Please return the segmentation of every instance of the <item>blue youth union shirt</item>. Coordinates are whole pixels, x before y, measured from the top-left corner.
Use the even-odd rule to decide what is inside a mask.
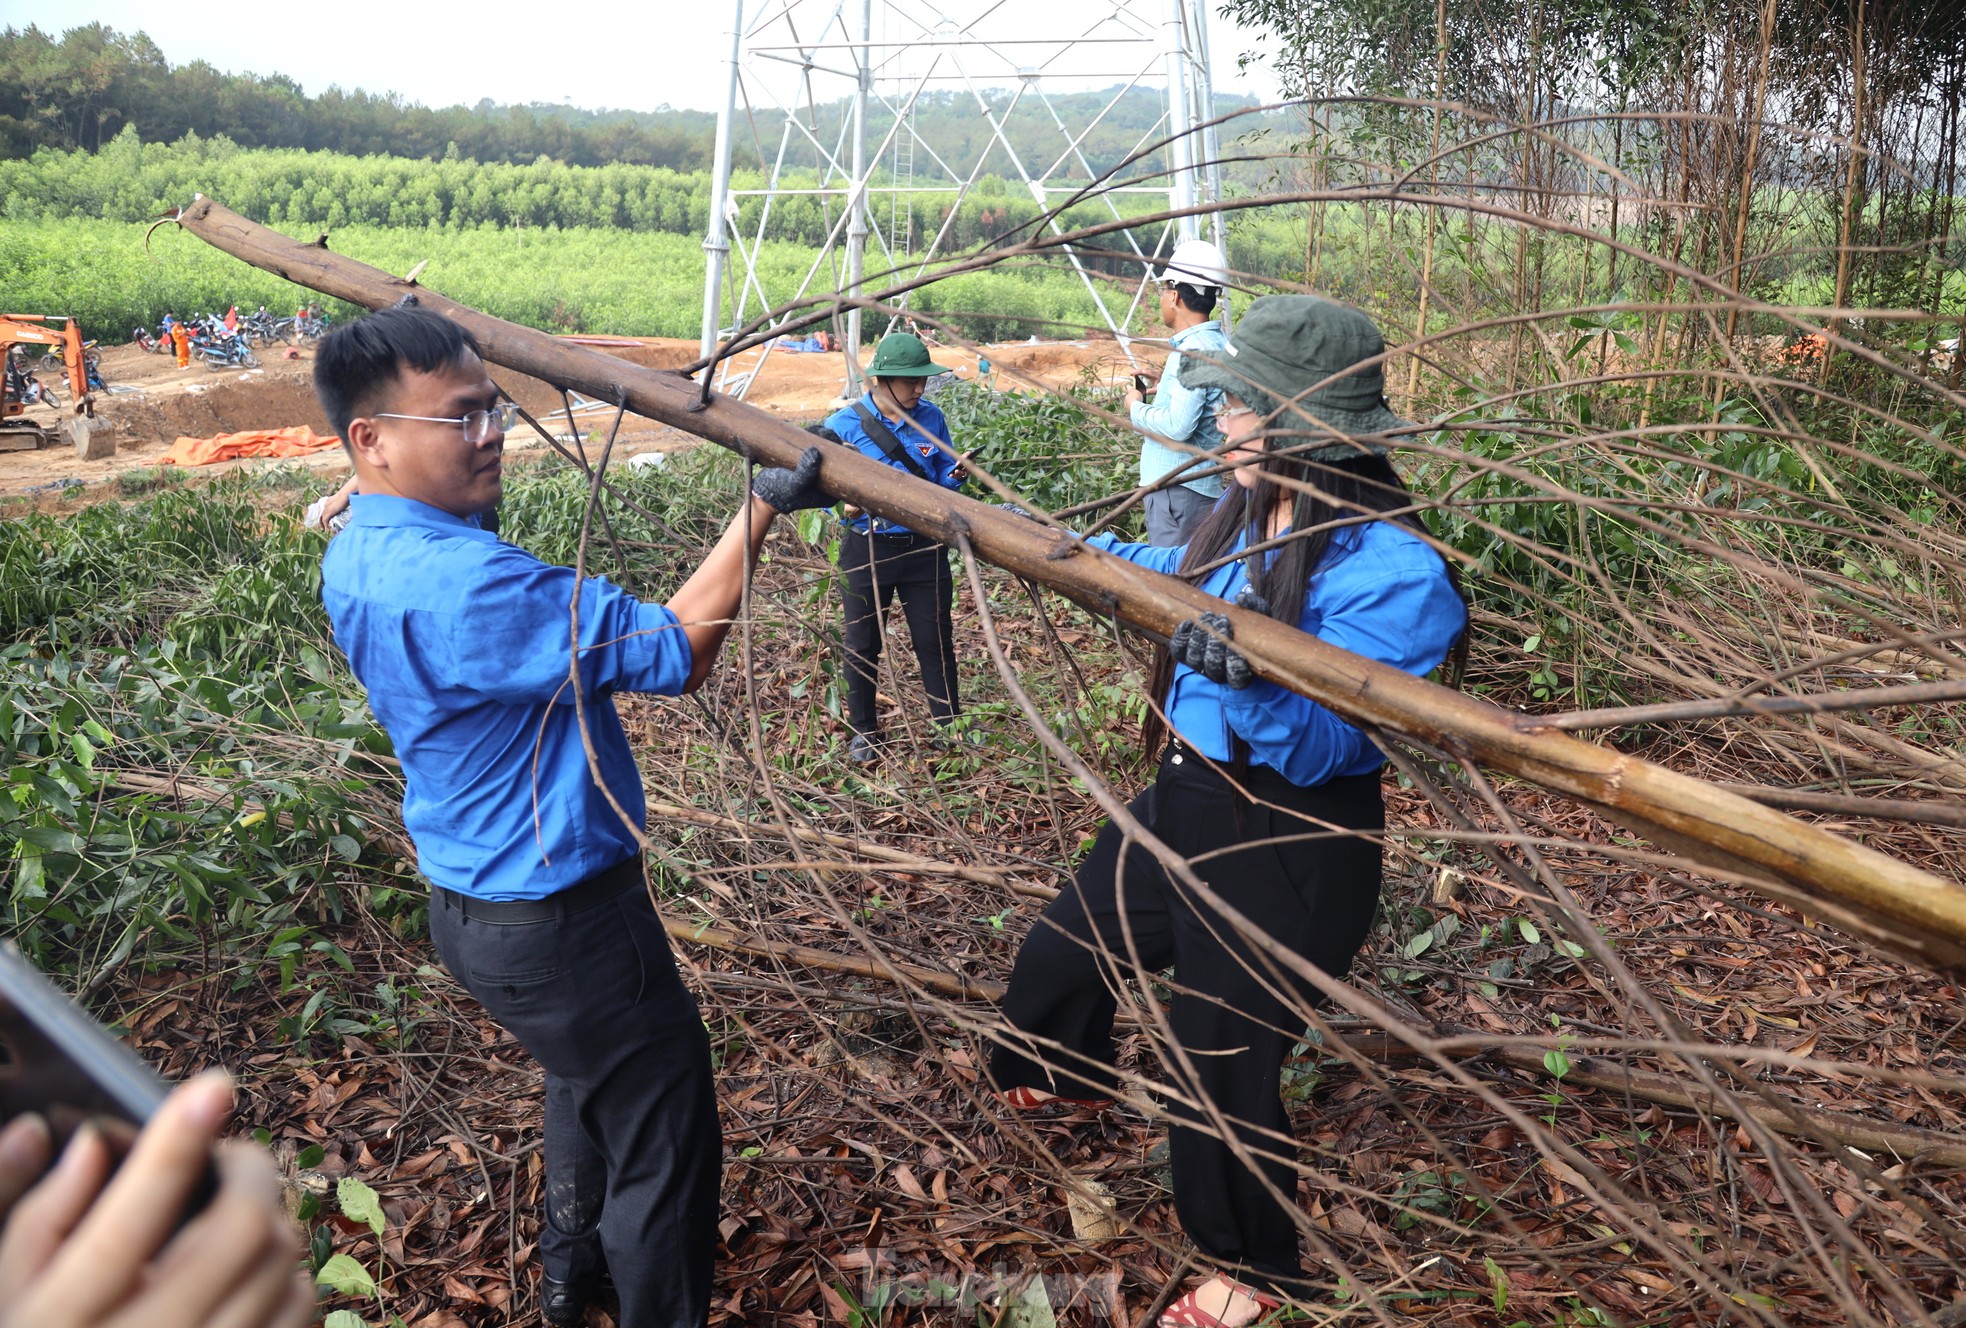
[[[1333,531],[1325,558],[1312,575],[1299,625],[1307,633],[1353,653],[1422,677],[1441,664],[1465,625],[1467,614],[1439,555],[1414,533],[1387,521],[1374,521]],[[1189,747],[1217,762],[1230,761],[1232,733],[1248,742],[1253,763],[1269,766],[1299,786],[1312,787],[1339,776],[1371,774],[1384,763],[1380,751],[1363,732],[1319,704],[1264,678],[1239,691],[1213,682],[1182,664],[1175,667],[1166,708],[1174,730]],[[1171,574],[1178,569],[1187,549],[1120,542],[1107,533],[1085,541],[1145,568]],[[1230,602],[1248,584],[1242,561],[1216,569],[1198,587]]]
[[[962,482],[955,478],[957,458],[946,419],[938,407],[924,398],[909,413],[910,418],[897,423],[884,419],[869,392],[859,402],[886,425],[899,443],[908,448],[929,479],[946,488],[959,488]],[[909,475],[904,464],[890,458],[882,446],[868,434],[856,408],[850,406],[840,410],[826,420],[826,425],[846,444],[857,447],[864,455]],[[864,514],[846,523],[863,535],[871,529],[882,534],[911,534],[904,526]]]
[[[424,875],[439,887],[487,899],[541,899],[637,854],[638,843],[593,778],[582,743],[569,673],[573,570],[547,564],[468,521],[419,502],[387,495],[355,495],[350,523],[331,543],[322,563],[323,597],[336,640],[368,694],[371,709],[389,734],[405,774],[404,820]],[[639,829],[646,812],[641,780],[612,699],[615,690],[678,694],[692,669],[692,647],[667,607],[642,602],[599,576],[579,582],[583,708],[605,786]]]

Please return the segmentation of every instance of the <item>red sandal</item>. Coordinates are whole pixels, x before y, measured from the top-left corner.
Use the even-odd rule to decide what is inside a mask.
[[[1116,1104],[1113,1098],[1079,1098],[1048,1094],[1029,1086],[1020,1085],[995,1093],[997,1100],[1019,1113],[1070,1112],[1097,1113],[1110,1109]]]
[[[1232,1328],[1230,1322],[1200,1308],[1198,1301],[1199,1292],[1210,1284],[1204,1282],[1187,1293],[1162,1313],[1157,1322],[1160,1328]],[[1258,1311],[1252,1319],[1242,1321],[1243,1328],[1258,1322],[1268,1313],[1283,1307],[1279,1298],[1225,1278],[1217,1279],[1229,1287],[1232,1296],[1239,1294],[1254,1302]]]

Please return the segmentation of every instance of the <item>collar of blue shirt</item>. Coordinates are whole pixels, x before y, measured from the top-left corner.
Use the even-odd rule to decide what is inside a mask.
[[[495,541],[496,536],[480,528],[478,516],[461,517],[420,501],[391,495],[357,493],[350,497],[350,523],[371,526],[418,526]]]
[[[1219,336],[1221,331],[1219,320],[1209,320],[1176,332],[1169,340],[1168,345],[1177,348],[1200,337],[1212,333]]]

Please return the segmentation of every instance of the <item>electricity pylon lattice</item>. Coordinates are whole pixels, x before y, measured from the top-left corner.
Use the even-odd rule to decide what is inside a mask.
[[[899,314],[865,313],[855,299],[949,258],[959,217],[990,205],[977,186],[991,175],[1023,188],[1045,213],[1081,192],[1094,176],[1085,141],[1129,93],[1150,88],[1160,99],[1160,118],[1130,145],[1135,152],[1166,140],[1164,172],[1109,186],[1097,195],[1112,218],[1122,218],[1121,195],[1150,193],[1174,210],[1205,205],[1222,197],[1206,30],[1207,0],[1162,0],[1129,6],[1105,0],[1090,8],[1057,0],[730,0],[728,96],[718,118],[701,337],[703,355],[771,310],[817,296],[847,296],[839,337],[847,388],[856,391],[863,330],[878,337]],[[1106,327],[1125,349],[1127,326],[1142,298],[1153,253],[1201,233],[1223,245],[1220,212],[1165,225],[1154,247],[1143,248],[1130,230],[1099,241],[1139,256],[1138,275],[1126,282],[1095,278],[1085,256],[1067,246],[1064,253]],[[984,141],[980,150],[942,141],[920,110],[961,106]],[[809,247],[815,226],[824,233],[816,255],[790,268],[773,258],[773,241],[795,234]],[[762,361],[735,375],[728,360],[720,366],[717,387],[741,396]],[[731,165],[740,143],[763,167],[738,174]],[[1021,113],[1025,126],[1015,146],[1006,127]],[[1062,93],[1096,91],[1099,97],[1064,99]],[[1030,120],[1045,126],[1033,147]]]

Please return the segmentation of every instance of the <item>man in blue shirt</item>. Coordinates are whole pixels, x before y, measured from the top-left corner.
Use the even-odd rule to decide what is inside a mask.
[[[1179,244],[1155,279],[1160,285],[1160,317],[1173,331],[1168,358],[1151,402],[1135,387],[1125,397],[1132,425],[1143,433],[1138,483],[1149,487],[1178,469],[1189,478],[1211,467],[1206,460],[1197,461],[1195,452],[1216,448],[1223,440],[1214,416],[1222,395],[1218,388],[1190,388],[1181,381],[1180,371],[1184,353],[1223,354],[1229,345],[1213,312],[1228,277],[1220,251],[1207,241],[1191,240]],[[1141,501],[1148,543],[1161,548],[1184,545],[1224,490],[1221,476],[1185,479],[1148,492]]]
[[[880,736],[875,682],[883,645],[882,618],[889,603],[898,593],[924,682],[932,722],[946,727],[960,711],[952,621],[954,587],[946,548],[931,538],[850,507],[839,555],[842,587],[850,761],[863,764],[876,758]],[[967,478],[941,411],[923,398],[927,378],[947,370],[933,363],[923,341],[908,333],[891,333],[881,340],[867,371],[874,385],[860,400],[829,417],[824,426],[841,441],[898,470],[954,490]]]
[[[405,776],[404,822],[433,890],[430,931],[445,965],[545,1069],[541,1311],[552,1325],[576,1325],[604,1273],[619,1291],[622,1328],[702,1324],[707,1320],[721,1149],[705,1027],[679,975],[643,877],[639,848],[645,810],[640,777],[611,697],[615,691],[686,693],[705,678],[739,605],[747,570],[777,512],[831,503],[816,487],[821,450],[808,449],[797,470],[760,470],[749,501],[699,568],[666,604],[643,603],[598,576],[583,579],[503,543],[479,522],[501,500],[503,433],[513,418],[466,331],[440,315],[401,305],[333,331],[319,346],[314,374],[318,397],[356,465],[350,522],[323,558],[323,596],[337,638],[393,743]]]

